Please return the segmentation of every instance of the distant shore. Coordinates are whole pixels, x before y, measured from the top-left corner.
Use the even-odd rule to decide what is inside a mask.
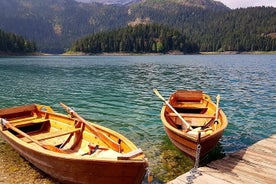
[[[0,56],[39,56],[48,55],[43,53],[38,52],[32,53],[20,53],[8,52],[4,52],[0,51]]]
[[[234,54],[232,55],[239,54],[276,54],[276,51],[260,51],[246,52],[230,51],[227,51],[223,52],[200,52],[200,54],[205,55],[217,55],[230,54]]]
[[[181,52],[173,51],[174,52],[164,53],[166,54],[158,53],[125,53],[121,52],[109,53],[99,53],[95,54],[91,53],[75,52],[70,52],[59,54],[43,53],[39,52],[31,53],[18,53],[4,52],[0,52],[0,56],[139,56],[143,55],[144,56],[149,56],[168,55],[228,55],[247,54],[276,54],[276,51],[264,51],[244,52],[233,51],[219,52],[203,52],[191,54],[186,54]]]
[[[276,54],[276,51],[269,51],[267,52],[263,51],[245,52],[232,51],[220,52],[203,52],[191,54],[186,54],[181,52],[175,51],[167,53],[164,54],[160,53],[125,53],[121,52],[111,53],[100,53],[96,54],[79,52],[73,52],[60,54],[60,55],[67,56],[135,56],[146,55],[150,56],[167,55],[225,55],[234,54],[232,55],[241,54]]]

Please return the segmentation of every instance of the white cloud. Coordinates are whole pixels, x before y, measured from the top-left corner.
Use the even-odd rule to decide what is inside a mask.
[[[242,6],[242,8],[255,6],[271,6],[276,7],[276,0],[216,0],[222,2],[224,4],[229,7],[233,9],[237,8],[241,8]]]

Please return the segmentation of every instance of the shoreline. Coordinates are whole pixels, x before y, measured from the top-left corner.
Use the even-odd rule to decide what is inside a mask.
[[[202,52],[190,54],[187,54],[179,52],[175,51],[177,52],[171,51],[173,52],[165,53],[166,54],[160,53],[119,53],[121,52],[113,53],[103,53],[95,54],[79,52],[73,53],[67,53],[59,54],[57,55],[66,56],[151,56],[170,55],[240,55],[238,54],[243,55],[249,54],[252,55],[257,54],[255,55],[262,54],[276,54],[276,51],[263,51],[245,52],[232,51],[220,52]]]
[[[151,56],[170,55],[251,55],[268,54],[272,54],[270,55],[276,54],[276,51],[263,51],[245,52],[231,51],[228,51],[224,52],[202,52],[190,54],[180,53],[182,52],[173,52],[162,54],[164,53],[119,53],[121,52],[113,53],[100,53],[96,54],[79,52],[69,53],[54,54],[48,53],[34,52],[36,53],[20,53],[0,52],[0,57],[22,56]]]
[[[245,52],[231,51],[227,51],[225,52],[199,52],[203,55],[240,55],[238,54],[243,55],[252,55],[257,54],[255,55],[262,54],[276,54],[276,51],[261,51]]]

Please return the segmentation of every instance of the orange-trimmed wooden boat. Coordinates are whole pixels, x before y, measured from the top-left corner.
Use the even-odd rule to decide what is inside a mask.
[[[136,183],[141,183],[145,175],[148,163],[142,150],[137,148],[132,142],[122,135],[114,131],[104,127],[87,121],[80,116],[74,111],[61,103],[61,104],[71,116],[58,113],[48,106],[34,104],[32,105],[19,106],[8,108],[0,109],[1,126],[0,131],[1,136],[19,153],[36,167],[62,183],[93,183],[97,184],[108,183],[117,184],[127,183],[131,184]]]
[[[202,158],[204,156],[214,148],[218,142],[228,124],[227,118],[224,112],[219,108],[219,104],[220,96],[218,95],[216,104],[212,101],[209,95],[205,94],[201,91],[197,90],[178,90],[171,95],[168,101],[163,98],[157,90],[154,90],[157,96],[159,96],[165,103],[161,110],[161,119],[165,130],[172,143],[184,153],[196,161],[196,156],[199,151],[198,158]],[[198,150],[198,145],[200,145],[200,150]]]

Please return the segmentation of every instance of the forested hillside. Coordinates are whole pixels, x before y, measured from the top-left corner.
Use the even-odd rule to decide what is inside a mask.
[[[120,27],[125,26],[128,21],[127,11],[127,7],[121,7],[105,5],[97,3],[89,4],[78,3],[73,0],[1,0],[0,5],[1,9],[0,14],[0,28],[6,31],[16,33],[25,37],[31,40],[35,40],[37,44],[38,49],[44,52],[57,53],[61,53],[68,49],[75,40],[87,35],[101,31],[108,30]]]
[[[197,45],[186,41],[185,35],[182,35],[179,31],[162,26],[154,25],[143,25],[142,24],[135,26],[130,26],[116,30],[112,31],[99,33],[89,36],[74,43],[70,51],[77,52],[92,53],[115,52],[138,53],[167,53],[170,51],[178,51],[184,53],[194,53],[199,51]]]
[[[260,7],[232,10],[222,4],[212,0],[152,0],[138,1],[134,4],[122,5],[106,5],[98,3],[82,3],[72,0],[1,0],[0,5],[1,9],[0,14],[0,29],[18,34],[36,42],[39,51],[54,53],[61,53],[69,49],[75,41],[86,36],[125,27],[129,24],[135,24],[144,22],[162,25],[177,29],[180,33],[185,35],[186,39],[190,42],[195,42],[199,47],[201,51],[226,51],[230,50],[243,51],[265,50],[263,51],[276,50],[275,41],[276,27],[276,8],[268,7]]]
[[[276,32],[276,8],[263,7],[254,8],[240,9],[229,11],[222,14],[219,13],[215,13],[205,17],[203,17],[194,22],[190,22],[188,27],[179,27],[179,29],[182,29],[184,34],[189,35],[191,39],[200,45],[200,50],[203,51],[269,51],[276,50],[276,37],[274,36]]]
[[[36,46],[34,42],[31,42],[25,39],[21,36],[16,35],[12,33],[7,33],[0,29],[0,54],[10,53],[22,53],[20,54],[35,52],[36,50]]]

